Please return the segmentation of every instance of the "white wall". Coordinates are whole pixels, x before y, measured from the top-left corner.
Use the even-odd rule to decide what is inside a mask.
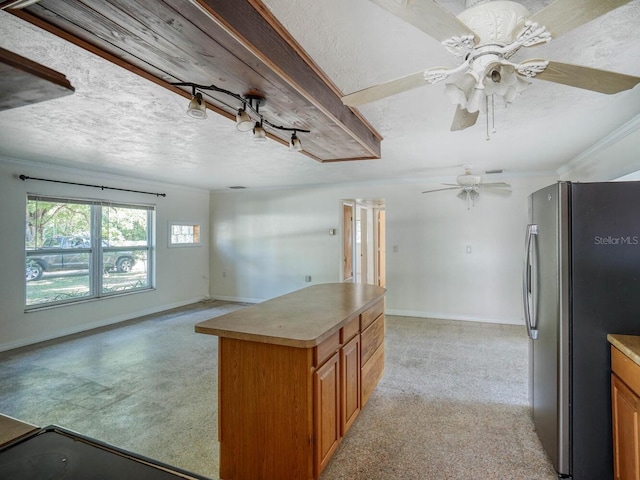
[[[567,164],[560,172],[562,179],[581,182],[608,181],[627,176],[629,180],[637,180],[637,173],[640,169],[640,114],[598,142]]]
[[[312,283],[337,282],[340,277],[341,253],[341,235],[329,236],[328,228],[340,228],[340,199],[384,198],[386,205],[387,257],[387,311],[393,314],[512,323],[522,323],[520,306],[523,244],[527,213],[527,198],[530,193],[555,181],[555,177],[510,179],[513,195],[505,198],[484,193],[471,209],[451,191],[422,195],[425,185],[411,184],[320,188],[301,190],[215,192],[211,194],[211,297],[235,300],[260,301],[307,286],[303,276],[312,275]],[[473,253],[465,253],[467,244]]]
[[[66,169],[48,167],[0,157],[0,223],[2,230],[0,237],[0,345],[0,351],[120,321],[190,303],[207,297],[209,285],[209,195],[207,191],[183,188]],[[101,199],[125,202],[155,204],[157,232],[156,265],[156,290],[141,293],[88,301],[67,306],[61,306],[25,313],[24,308],[25,289],[24,274],[24,243],[26,199],[27,193]],[[168,224],[172,221],[200,222],[202,227],[203,245],[195,248],[167,248]],[[167,193],[165,198],[139,194],[19,179],[20,174],[36,177],[146,191]]]

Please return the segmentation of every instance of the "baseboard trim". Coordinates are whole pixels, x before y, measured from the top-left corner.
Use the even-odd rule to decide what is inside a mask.
[[[264,302],[267,299],[259,299],[247,297],[224,296],[218,295],[212,295],[210,299],[216,300],[232,302],[237,303],[246,303],[255,304]]]
[[[430,312],[388,309],[387,307],[384,314],[408,317],[427,318],[447,320],[465,321],[469,322],[502,324],[513,325],[524,325],[524,322],[518,318],[507,318],[485,317],[456,314],[450,314],[439,312]]]
[[[67,329],[52,334],[22,339],[12,342],[0,344],[0,352],[11,350],[65,337],[71,335],[85,332],[99,328],[113,325],[138,318],[168,310],[181,307],[209,299],[209,297],[203,296],[166,305],[159,306],[138,311],[134,313],[113,317]]]

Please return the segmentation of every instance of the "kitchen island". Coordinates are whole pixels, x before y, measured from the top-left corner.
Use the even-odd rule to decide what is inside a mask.
[[[218,418],[220,449],[220,478],[224,480],[279,479],[317,479],[382,376],[384,368],[384,288],[365,284],[334,283],[316,285],[240,310],[199,323],[195,327],[196,332],[218,336]]]

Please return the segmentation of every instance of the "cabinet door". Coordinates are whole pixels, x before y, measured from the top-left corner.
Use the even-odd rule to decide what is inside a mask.
[[[341,397],[342,404],[341,427],[341,435],[344,436],[360,411],[360,336],[356,335],[353,339],[348,342],[340,351],[340,358],[342,382],[341,383],[342,388]]]
[[[640,398],[621,381],[616,375],[612,375],[613,438],[614,450],[614,475],[616,480],[640,480],[640,424],[638,415],[640,410]]]
[[[314,401],[315,429],[315,475],[317,479],[336,449],[340,439],[340,387],[339,352],[337,352],[315,371],[314,375],[315,397]]]

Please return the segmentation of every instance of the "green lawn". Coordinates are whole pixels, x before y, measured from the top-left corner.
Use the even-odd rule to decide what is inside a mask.
[[[91,296],[88,271],[83,269],[78,271],[45,273],[41,280],[26,282],[26,305],[34,305],[67,300]],[[103,294],[116,292],[148,287],[146,271],[133,271],[126,273],[111,272],[103,277]]]

